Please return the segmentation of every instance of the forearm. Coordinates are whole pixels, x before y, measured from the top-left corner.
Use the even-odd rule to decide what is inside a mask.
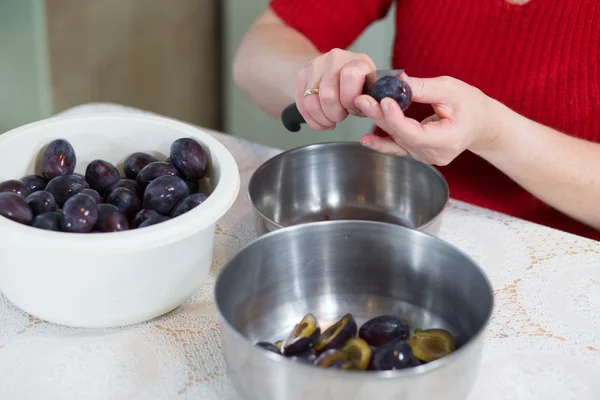
[[[600,213],[598,209],[600,202],[600,180],[597,175],[600,170],[600,144],[585,141],[566,135],[521,116],[496,102],[499,111],[498,132],[494,144],[485,151],[475,152],[505,173],[520,185],[538,198],[555,208],[587,225],[600,229]]]
[[[241,43],[234,61],[233,71],[235,83],[255,102],[265,111],[274,116],[279,116],[283,108],[294,101],[294,88],[297,74],[303,67],[320,54],[308,39],[284,23],[272,11],[268,11],[257,20]]]

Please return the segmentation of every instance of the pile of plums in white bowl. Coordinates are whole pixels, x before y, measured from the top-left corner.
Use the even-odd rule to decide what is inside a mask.
[[[199,190],[201,181],[206,175],[208,165],[206,153],[198,141],[190,137],[177,139],[170,147],[170,157],[163,161],[145,152],[136,152],[126,158],[123,165],[123,178],[115,166],[106,160],[96,159],[87,164],[84,176],[74,173],[77,162],[76,152],[67,139],[54,139],[41,152],[38,167],[41,175],[28,175],[19,180],[13,179],[0,182],[0,215],[20,223],[42,229],[75,233],[104,232],[114,232],[150,226],[184,214],[204,202],[208,196]]]
[[[170,119],[149,115],[120,113],[53,118],[20,127],[0,136],[0,226],[0,288],[9,300],[28,313],[51,322],[80,327],[107,327],[139,322],[156,317],[179,306],[203,283],[211,266],[216,223],[230,208],[238,195],[240,183],[238,168],[230,152],[215,138],[198,128]]]

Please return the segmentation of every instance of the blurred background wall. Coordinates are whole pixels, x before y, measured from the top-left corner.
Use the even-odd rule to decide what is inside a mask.
[[[334,132],[316,132],[305,126],[298,134],[285,131],[278,119],[266,115],[236,88],[231,81],[231,63],[240,41],[252,22],[267,6],[269,0],[0,0],[0,132],[46,117],[75,105],[92,102],[111,102],[141,108],[262,143],[284,148],[322,141],[339,140],[355,140],[370,129],[368,121],[351,117]],[[392,12],[387,19],[372,26],[352,47],[357,51],[368,53],[381,68],[389,66],[389,54],[393,35]]]

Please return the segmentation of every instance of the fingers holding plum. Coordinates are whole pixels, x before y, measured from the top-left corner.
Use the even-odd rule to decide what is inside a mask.
[[[349,114],[361,115],[354,105],[354,99],[362,93],[366,74],[375,70],[375,63],[366,55],[338,49],[334,49],[329,52],[318,57],[299,72],[296,84],[296,94],[295,98],[298,109],[310,126],[317,130],[334,129],[337,123],[342,122]],[[304,95],[306,90],[318,89],[318,93]]]
[[[329,128],[321,124],[315,119],[313,118],[306,108],[304,102],[304,94],[307,89],[307,80],[310,73],[311,65],[303,68],[299,73],[297,77],[296,83],[295,96],[295,102],[298,110],[305,120],[308,125],[312,128],[316,130],[325,130]]]
[[[376,69],[374,62],[367,56],[365,56],[360,59],[350,61],[341,68],[339,76],[339,84],[340,90],[339,97],[341,106],[351,114],[357,116],[364,116],[364,114],[355,104],[355,99],[362,94],[365,81],[365,76]]]
[[[309,67],[309,71],[306,75],[306,80],[304,87],[300,87],[301,92],[300,95],[300,101],[301,105],[298,106],[299,110],[303,115],[307,114],[319,125],[313,129],[323,130],[335,128],[335,123],[327,118],[322,108],[320,98],[320,86],[324,71],[316,68],[318,67],[314,65]],[[305,90],[318,89],[319,93],[305,94]]]
[[[335,128],[335,124],[344,121],[349,114],[349,113],[342,105],[340,99],[340,76],[339,72],[335,71],[322,79],[320,83],[318,96],[312,96],[314,97],[318,97],[319,102],[325,116],[333,125]]]

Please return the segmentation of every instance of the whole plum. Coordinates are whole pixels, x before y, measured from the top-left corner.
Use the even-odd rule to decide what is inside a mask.
[[[4,192],[0,194],[0,215],[19,223],[29,225],[33,218],[33,213],[26,201],[25,198],[13,192]]]
[[[200,183],[198,180],[188,180],[184,179],[184,181],[188,187],[189,189],[190,194],[199,193]]]
[[[38,191],[29,195],[26,199],[27,204],[29,205],[34,215],[39,215],[41,214],[55,211],[57,209],[57,205],[55,200],[51,193],[46,191]]]
[[[124,162],[124,171],[125,175],[128,179],[135,180],[142,169],[147,165],[153,162],[159,161],[155,157],[149,154],[142,152],[136,152],[128,157]]]
[[[134,229],[139,227],[141,223],[150,218],[160,218],[163,216],[154,210],[148,209],[142,209],[136,214],[131,223],[131,228]]]
[[[60,221],[60,225],[63,231],[74,233],[87,233],[92,231],[98,220],[98,211],[96,203],[90,196],[82,194],[76,194],[65,202],[64,206],[61,212]]]
[[[48,144],[42,152],[39,163],[41,174],[46,181],[49,181],[59,176],[73,174],[77,161],[75,151],[69,142],[64,139],[57,139]]]
[[[380,103],[383,98],[388,97],[396,101],[402,110],[405,111],[412,104],[412,91],[407,82],[395,76],[383,76],[374,83],[370,89],[368,94]]]
[[[201,145],[195,140],[191,138],[179,138],[171,145],[170,156],[173,164],[185,179],[192,180],[197,180],[203,178],[206,174],[208,161],[206,153]]]
[[[142,222],[139,224],[138,228],[142,228],[158,224],[163,222],[169,220],[169,217],[158,214],[158,216],[152,216],[146,219]]]
[[[189,195],[181,200],[173,209],[171,212],[171,218],[174,218],[187,212],[201,204],[205,201],[207,197],[202,193],[195,193]]]
[[[383,315],[374,318],[364,323],[359,330],[359,337],[366,341],[369,345],[377,347],[396,339],[407,339],[409,332],[409,328],[402,320],[393,316]]]
[[[114,184],[120,180],[120,176],[118,171],[114,165],[104,160],[96,159],[91,162],[87,167],[85,173],[85,180],[89,183],[90,187],[100,193],[102,193],[106,187]]]
[[[123,187],[129,189],[133,193],[140,197],[142,194],[136,181],[131,179],[120,179],[120,180],[106,188],[103,193],[104,199],[107,199],[111,192],[115,189],[119,187]]]
[[[31,225],[35,228],[46,230],[55,231],[60,231],[60,219],[61,211],[51,211],[53,212],[48,212],[40,214],[34,217]]]
[[[123,187],[120,187],[113,190],[106,200],[106,202],[115,206],[121,212],[126,216],[128,220],[131,220],[141,208],[141,202],[134,192],[133,194],[130,190]]]
[[[51,180],[45,189],[52,194],[58,206],[62,207],[67,200],[73,196],[79,193],[84,189],[89,188],[89,184],[84,179],[77,175],[61,175]]]
[[[102,203],[102,198],[99,193],[95,190],[90,188],[85,188],[87,189],[84,189],[79,193],[87,195],[93,198],[96,202],[98,204]]]
[[[30,189],[28,188],[26,184],[19,180],[11,179],[0,183],[0,193],[5,192],[12,192],[17,194],[25,198],[31,193]]]
[[[23,182],[28,188],[31,194],[32,193],[46,189],[45,188],[47,183],[46,182],[43,177],[36,175],[29,175],[22,178],[21,177],[21,182]]]
[[[97,206],[98,210],[98,220],[95,228],[103,232],[111,232],[124,231],[129,229],[129,224],[127,219],[125,215],[119,211],[117,207],[111,204],[100,204]]]
[[[144,208],[152,209],[164,215],[169,215],[175,206],[184,198],[189,195],[189,188],[181,178],[175,176],[166,175],[157,178],[150,183],[145,190],[143,204]]]
[[[161,162],[157,161],[149,164],[144,167],[137,176],[136,181],[138,185],[140,191],[144,191],[150,182],[161,176],[180,176],[178,171],[174,165],[165,162]]]
[[[389,342],[383,346],[376,349],[373,354],[372,358],[371,369],[379,371],[394,370],[402,369],[418,365],[418,361],[414,359],[411,347],[405,340],[396,340],[395,341]]]

